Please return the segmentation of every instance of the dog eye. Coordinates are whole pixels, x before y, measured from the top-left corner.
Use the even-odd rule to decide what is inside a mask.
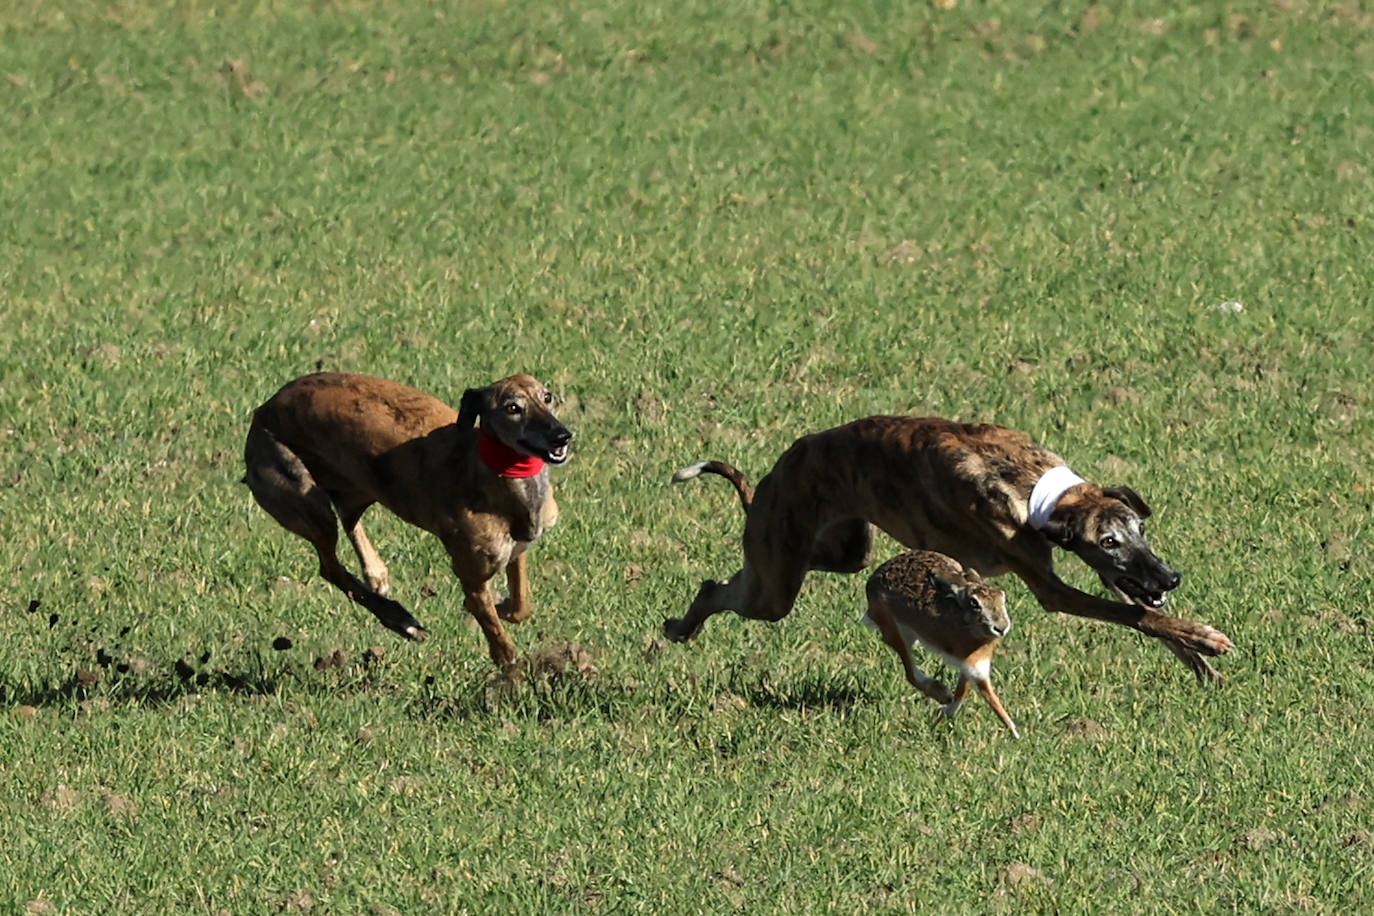
[[[521,414],[524,410],[523,406],[517,403],[511,403],[506,406],[506,412],[513,416]]]
[[[1109,535],[1102,538],[1099,543],[1102,548],[1108,550],[1112,550],[1119,546],[1119,542],[1117,538]]]

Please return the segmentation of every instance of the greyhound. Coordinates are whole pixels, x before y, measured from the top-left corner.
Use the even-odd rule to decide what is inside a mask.
[[[402,519],[439,537],[450,557],[452,569],[463,586],[465,605],[483,630],[492,660],[502,668],[515,662],[515,649],[499,618],[518,623],[532,612],[525,551],[558,520],[547,464],[564,464],[573,434],[554,416],[552,394],[530,375],[518,374],[464,393],[457,411],[428,394],[392,381],[359,375],[318,373],[291,381],[255,411],[245,443],[246,482],[257,502],[283,527],[311,542],[319,557],[321,576],[375,615],[385,627],[418,642],[429,634],[401,604],[389,598],[389,573],[361,526],[361,516],[372,503],[381,503]],[[335,553],[339,520],[361,562],[365,583],[345,571]],[[510,595],[499,603],[494,602],[488,583],[505,569]]]
[[[1043,608],[1128,626],[1161,640],[1202,680],[1220,676],[1204,657],[1225,654],[1234,644],[1216,628],[1163,614],[1167,594],[1182,578],[1150,550],[1142,522],[1152,513],[1146,502],[1127,486],[1103,487],[1079,478],[1060,458],[1020,432],[988,424],[963,424],[936,418],[876,416],[803,437],[785,451],[754,493],[741,472],[726,463],[710,460],[681,469],[674,476],[675,483],[711,472],[731,480],[746,511],[743,568],[726,582],[704,581],[684,617],[665,620],[664,634],[676,642],[693,638],[711,615],[731,608],[745,618],[776,621],[789,614],[808,569],[855,573],[868,565],[875,525],[909,548],[935,550],[993,577],[1010,572],[1023,579]],[[1125,603],[1098,598],[1067,585],[1053,572],[1053,545],[1078,554]]]

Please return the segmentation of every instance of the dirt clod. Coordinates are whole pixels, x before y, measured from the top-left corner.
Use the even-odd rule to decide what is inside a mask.
[[[1053,884],[1053,880],[1037,869],[1025,863],[1014,863],[1002,871],[1002,882],[1008,887],[1014,890],[1027,890],[1037,887],[1047,886]]]
[[[534,649],[526,656],[522,657],[495,677],[491,686],[496,686],[502,682],[507,685],[534,682],[550,684],[562,681],[580,680],[588,684],[594,683],[597,677],[597,671],[590,654],[585,648],[573,642],[558,641]]]
[[[1259,826],[1246,831],[1237,839],[1237,846],[1251,851],[1258,851],[1272,844],[1277,838],[1277,834],[1267,827]]]
[[[1343,838],[1343,845],[1348,848],[1355,847],[1367,847],[1374,843],[1374,833],[1367,829],[1359,829]]]
[[[1076,719],[1069,721],[1065,727],[1065,732],[1068,736],[1093,740],[1101,740],[1107,737],[1107,729],[1096,721],[1089,719]]]
[[[343,667],[347,662],[345,655],[341,649],[333,649],[328,655],[316,658],[314,665],[314,669],[318,671],[323,671]]]
[[[128,798],[117,793],[110,792],[103,795],[102,800],[109,815],[117,817],[134,817],[137,813],[137,805]]]
[[[64,784],[58,785],[44,793],[41,799],[41,805],[45,808],[59,812],[69,812],[78,806],[82,799],[81,793],[77,790],[71,788]]]

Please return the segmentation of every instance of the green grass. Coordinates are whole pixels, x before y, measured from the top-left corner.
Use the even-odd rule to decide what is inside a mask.
[[[0,820],[0,909],[37,913],[510,912],[1361,912],[1371,905],[1371,465],[1370,357],[1374,19],[1350,3],[1022,4],[633,2],[243,3],[53,0],[0,10],[0,565]],[[656,643],[662,619],[738,564],[739,507],[720,481],[668,488],[673,468],[710,456],[734,461],[756,479],[797,435],[878,411],[989,420],[1029,431],[1091,478],[1131,484],[1154,505],[1154,546],[1186,575],[1173,607],[1234,637],[1221,689],[1201,689],[1163,648],[1128,632],[1042,613],[1019,582],[1005,581],[1016,626],[995,665],[999,691],[1026,738],[1013,743],[980,702],[941,723],[860,619],[863,577],[812,576],[792,616],[771,627],[722,616],[686,647]],[[537,615],[512,635],[546,662],[514,686],[495,679],[436,542],[374,510],[368,524],[403,599],[434,634],[426,645],[401,644],[314,576],[309,547],[276,527],[237,483],[249,413],[287,379],[318,367],[391,376],[455,400],[465,387],[526,369],[562,393],[576,457],[555,473],[564,520],[533,554]],[[1063,573],[1085,587],[1092,578],[1070,557]]]

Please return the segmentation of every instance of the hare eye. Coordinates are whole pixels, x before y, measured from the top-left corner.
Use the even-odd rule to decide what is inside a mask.
[[[545,405],[551,405],[554,399],[552,393],[545,391],[542,400]]]

